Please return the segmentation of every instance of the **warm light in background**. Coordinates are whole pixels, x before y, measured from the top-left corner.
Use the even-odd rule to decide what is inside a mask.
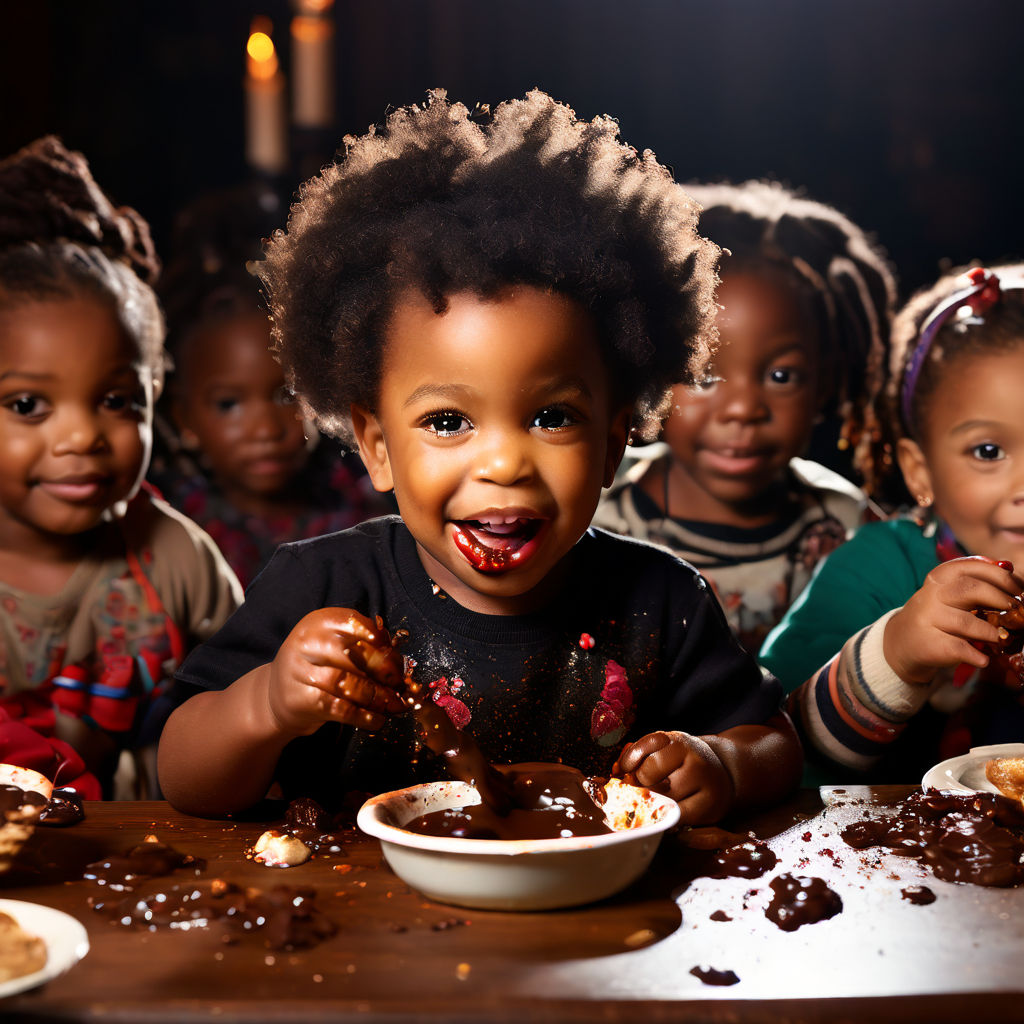
[[[252,21],[246,47],[246,72],[244,83],[246,106],[246,161],[253,169],[272,174],[281,174],[287,166],[289,157],[287,139],[286,84],[271,36],[273,29],[270,19],[264,16],[256,16]]]
[[[334,0],[294,0],[293,7],[296,13],[308,15],[320,15],[325,13],[333,6]]]
[[[290,23],[292,90],[292,118],[295,125],[303,129],[323,130],[333,127],[335,103],[335,24],[331,14],[332,0],[292,0],[295,14]]]
[[[265,80],[272,78],[278,70],[278,60],[273,42],[268,31],[254,22],[246,47],[248,72],[254,79]]]

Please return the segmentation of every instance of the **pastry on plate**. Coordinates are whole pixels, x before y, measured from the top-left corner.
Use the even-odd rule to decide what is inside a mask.
[[[13,917],[6,913],[0,911],[0,983],[29,975],[41,970],[47,962],[47,953],[44,940],[25,931]]]
[[[992,758],[986,762],[985,769],[986,778],[1005,796],[1018,800],[1024,800],[1024,756]]]

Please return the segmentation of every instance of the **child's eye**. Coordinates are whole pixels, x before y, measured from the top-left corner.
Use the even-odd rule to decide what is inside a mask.
[[[238,407],[240,403],[239,399],[233,396],[222,396],[217,398],[213,401],[213,405],[216,412],[225,415],[230,413]]]
[[[5,403],[5,407],[21,418],[30,419],[40,419],[50,410],[47,402],[38,396],[29,394],[21,394],[13,397]]]
[[[124,413],[138,414],[143,408],[146,400],[142,394],[134,394],[126,392],[109,392],[103,398],[101,404],[104,410],[116,413]]]
[[[770,383],[781,386],[790,385],[797,385],[802,383],[803,377],[802,373],[795,368],[786,366],[777,366],[770,369],[767,376]]]
[[[424,428],[439,437],[451,437],[464,433],[472,427],[468,419],[460,413],[452,411],[445,411],[430,414],[421,421]]]
[[[1001,446],[992,442],[983,442],[972,447],[970,451],[975,458],[984,461],[996,461],[1005,457],[1005,452]]]
[[[552,431],[564,429],[576,423],[578,418],[566,408],[558,406],[543,408],[534,417],[531,423],[531,427]]]

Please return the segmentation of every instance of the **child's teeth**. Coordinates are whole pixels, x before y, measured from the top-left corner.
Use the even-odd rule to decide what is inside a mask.
[[[505,534],[513,532],[518,528],[521,521],[519,517],[497,517],[492,519],[486,519],[478,520],[481,527],[493,533],[501,534]]]

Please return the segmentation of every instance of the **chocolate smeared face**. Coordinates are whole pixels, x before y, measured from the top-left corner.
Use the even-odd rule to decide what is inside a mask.
[[[512,614],[536,609],[549,600],[560,582],[567,556],[590,524],[603,485],[610,483],[629,432],[629,410],[615,407],[611,381],[593,319],[586,309],[564,296],[529,286],[515,286],[490,299],[463,292],[449,297],[447,309],[440,314],[419,294],[397,305],[389,326],[379,398],[373,411],[353,409],[353,424],[363,460],[377,490],[394,490],[402,517],[415,539],[425,570],[438,587],[467,608],[490,614]]]

